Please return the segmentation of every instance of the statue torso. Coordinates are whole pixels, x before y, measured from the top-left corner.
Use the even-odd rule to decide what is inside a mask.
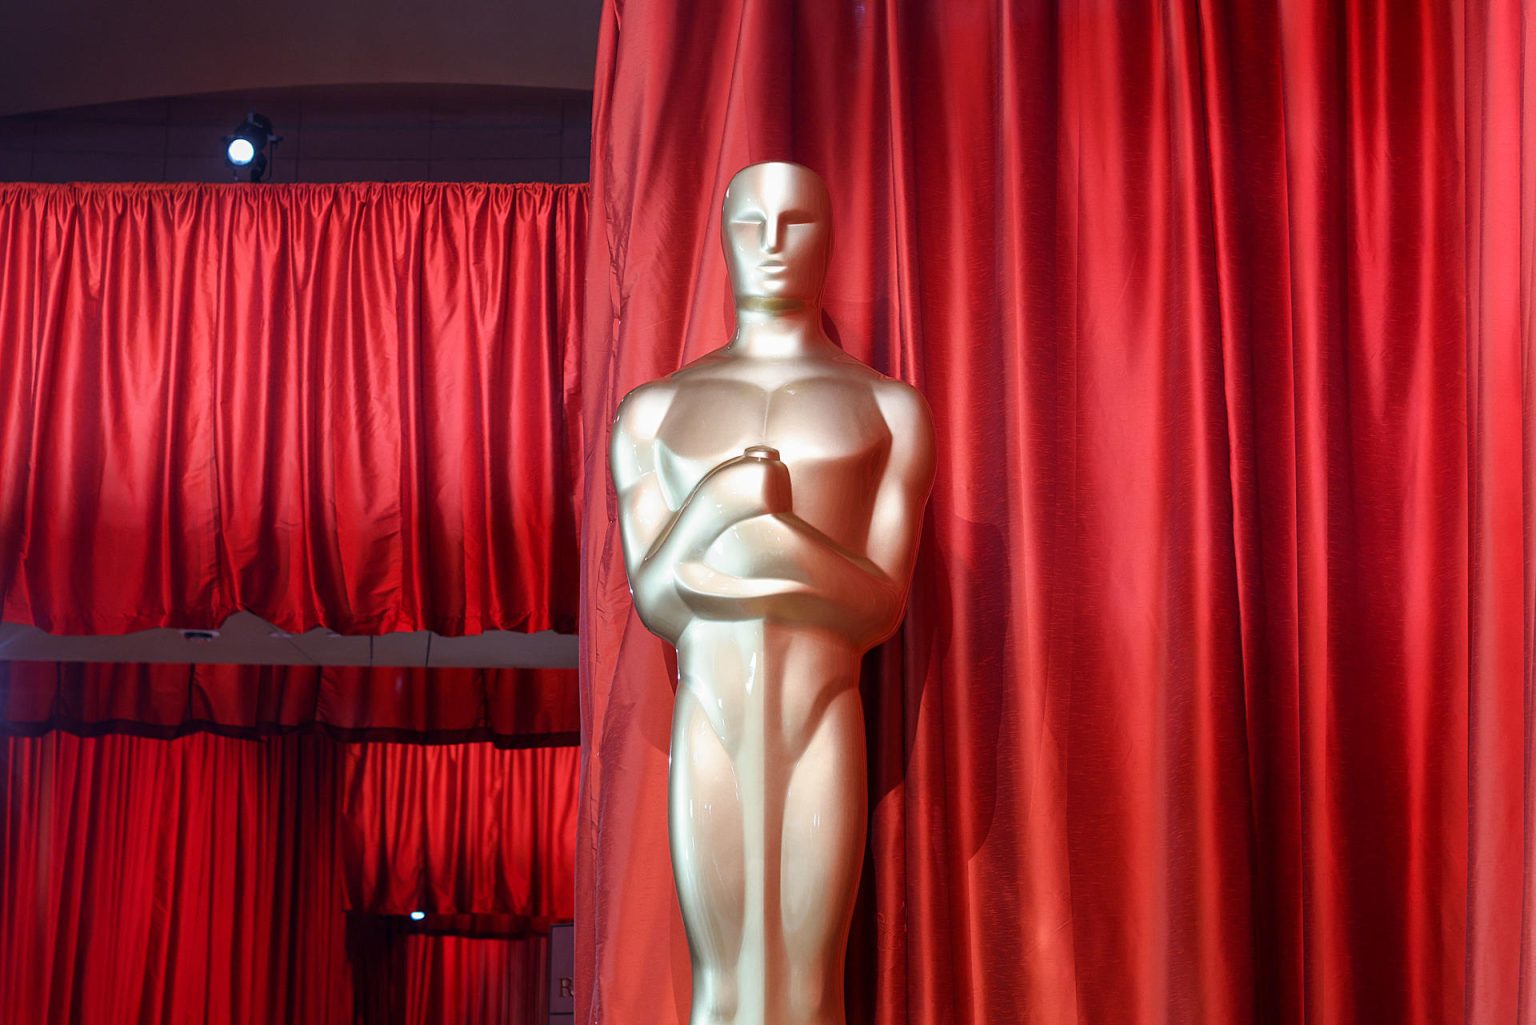
[[[848,357],[768,359],[712,354],[669,377],[664,385],[672,393],[655,438],[656,467],[670,505],[677,509],[705,472],[753,445],[772,445],[790,470],[794,513],[849,549],[863,553],[873,505],[890,452],[891,434],[875,394],[878,387],[900,387]]]

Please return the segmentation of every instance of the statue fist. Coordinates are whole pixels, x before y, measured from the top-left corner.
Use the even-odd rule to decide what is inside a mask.
[[[787,466],[779,459],[776,450],[762,446],[754,446],[738,457],[719,464],[705,475],[695,490],[695,500],[702,499],[717,507],[730,523],[756,516],[786,513],[791,509],[791,485]]]

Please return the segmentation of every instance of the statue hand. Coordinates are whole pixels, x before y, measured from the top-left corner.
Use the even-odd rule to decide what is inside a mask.
[[[773,449],[753,448],[743,455],[726,461],[713,468],[700,480],[689,499],[689,505],[704,502],[718,512],[720,529],[753,517],[786,513],[792,508],[790,479],[788,469]]]

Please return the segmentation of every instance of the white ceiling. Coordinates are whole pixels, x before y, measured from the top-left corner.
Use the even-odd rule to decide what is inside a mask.
[[[0,660],[55,661],[238,664],[290,664],[458,667],[574,667],[577,663],[577,637],[548,632],[526,634],[498,631],[472,636],[449,638],[427,632],[389,634],[375,637],[343,636],[320,628],[303,634],[288,634],[250,613],[237,613],[216,632],[160,629],[119,636],[57,636],[23,624],[0,623]]]

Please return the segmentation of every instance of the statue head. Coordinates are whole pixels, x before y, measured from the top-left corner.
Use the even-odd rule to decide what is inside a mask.
[[[722,238],[732,290],[738,302],[754,300],[791,305],[818,302],[824,281],[830,248],[831,210],[826,185],[814,171],[794,163],[769,162],[750,165],[736,174],[727,187],[722,210]]]

